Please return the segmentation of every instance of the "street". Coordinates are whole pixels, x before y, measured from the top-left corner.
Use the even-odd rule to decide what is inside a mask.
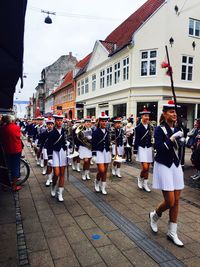
[[[41,173],[41,168],[37,166],[28,148],[25,148],[25,153],[31,167],[31,174],[28,181],[20,192],[15,195],[15,204],[20,204],[16,211],[20,214],[22,226],[20,230],[20,224],[18,220],[17,237],[15,219],[13,215],[12,197],[5,196],[5,191],[1,198],[1,203],[5,205],[2,200],[4,195],[8,201],[7,211],[1,209],[0,230],[0,236],[4,245],[1,249],[0,267],[17,266],[17,260],[20,266],[42,267],[53,266],[63,267],[70,266],[169,266],[199,266],[200,254],[200,229],[199,224],[200,216],[199,189],[195,189],[194,183],[199,187],[199,181],[190,183],[189,175],[193,172],[192,167],[186,166],[185,175],[186,186],[181,198],[181,206],[179,218],[179,234],[185,245],[184,248],[178,248],[166,239],[168,213],[164,214],[159,222],[159,233],[156,235],[151,232],[148,221],[148,214],[162,199],[161,193],[154,190],[150,193],[138,190],[136,183],[136,178],[139,173],[138,164],[128,165],[124,164],[122,171],[123,179],[115,178],[108,182],[108,196],[94,193],[93,181],[82,182],[80,173],[70,171],[69,181],[65,182],[64,203],[60,203],[55,199],[50,197],[50,189],[45,186],[45,178]],[[92,169],[92,179],[95,175],[96,168],[93,164]],[[189,154],[187,154],[186,161],[189,165]]]

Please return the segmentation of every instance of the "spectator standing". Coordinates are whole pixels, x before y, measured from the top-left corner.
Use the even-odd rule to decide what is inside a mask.
[[[22,145],[20,127],[14,123],[15,119],[12,115],[6,115],[2,117],[2,125],[0,128],[0,141],[4,151],[7,165],[10,173],[10,180],[12,188],[13,191],[17,191],[21,189],[21,186],[16,186],[17,180],[20,176],[20,161],[22,149]]]

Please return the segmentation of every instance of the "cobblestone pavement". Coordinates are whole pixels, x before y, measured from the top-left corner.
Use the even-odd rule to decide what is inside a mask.
[[[159,222],[159,232],[156,236],[151,232],[148,222],[148,214],[162,199],[161,193],[153,189],[150,194],[137,189],[136,178],[139,173],[138,164],[128,165],[124,164],[122,168],[123,179],[108,180],[108,195],[104,196],[94,193],[93,182],[97,168],[92,165],[92,181],[82,182],[80,173],[70,170],[69,181],[65,182],[64,203],[58,203],[56,199],[50,198],[50,189],[45,187],[45,177],[41,173],[41,168],[36,166],[36,162],[27,148],[25,148],[27,158],[31,166],[30,178],[19,193],[19,198],[23,228],[26,244],[26,251],[28,258],[28,264],[22,261],[20,266],[42,267],[95,266],[101,267],[106,266],[124,267],[129,266],[183,266],[200,267],[200,202],[199,187],[194,184],[189,177],[194,171],[189,165],[186,166],[185,175],[186,186],[181,198],[179,221],[179,235],[185,244],[184,248],[178,248],[168,241],[166,237],[168,214],[164,214]],[[10,224],[8,218],[2,222],[0,217],[0,235],[6,240],[4,244],[11,244],[8,236],[13,236],[15,229],[13,217]],[[1,254],[0,266],[17,266],[17,257],[16,238],[12,241],[13,255],[10,261],[5,255],[5,251],[10,247],[5,245],[5,249],[0,248]],[[189,153],[186,162],[189,163]],[[194,183],[199,184],[199,180]],[[106,214],[103,209],[107,210]]]

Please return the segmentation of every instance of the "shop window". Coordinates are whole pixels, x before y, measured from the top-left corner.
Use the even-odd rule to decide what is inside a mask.
[[[123,104],[121,104],[113,105],[113,116],[118,116],[122,117],[126,116],[126,114],[127,104],[125,103]]]

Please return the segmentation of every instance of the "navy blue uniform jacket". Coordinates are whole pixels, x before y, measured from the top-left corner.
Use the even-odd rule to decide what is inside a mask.
[[[97,128],[92,134],[92,151],[99,151],[103,152],[104,148],[107,152],[110,150],[110,136],[109,136],[110,134],[108,130],[106,128],[105,134],[103,132],[101,129],[102,128]],[[104,137],[105,136],[105,139]]]
[[[151,140],[150,126],[147,127],[147,130],[141,122],[135,129],[135,138],[134,149],[134,153],[137,153],[138,149],[139,146],[144,148],[147,147],[147,148],[152,147]]]
[[[119,128],[121,129],[114,129],[112,133],[111,132],[112,136],[112,141],[115,141],[115,136],[116,138],[117,146],[121,146],[123,145],[123,141],[124,133],[123,129]]]
[[[155,146],[156,152],[155,161],[164,165],[168,167],[169,168],[171,167],[173,163],[178,167],[179,165],[179,159],[176,154],[174,150],[174,149],[176,146],[176,144],[170,140],[170,136],[171,137],[173,133],[171,129],[167,123],[162,124],[165,128],[167,132],[167,136],[165,133],[161,127],[161,126],[156,127],[154,134],[155,142]],[[179,130],[175,129],[174,132],[176,132]]]
[[[48,159],[52,159],[53,151],[57,151],[58,153],[63,147],[63,150],[66,150],[66,144],[65,140],[64,135],[65,130],[63,128],[61,131],[61,135],[56,128],[55,128],[49,133],[48,138],[46,145],[48,157]],[[59,140],[57,143],[56,141],[59,139]],[[60,137],[61,136],[61,139]]]

